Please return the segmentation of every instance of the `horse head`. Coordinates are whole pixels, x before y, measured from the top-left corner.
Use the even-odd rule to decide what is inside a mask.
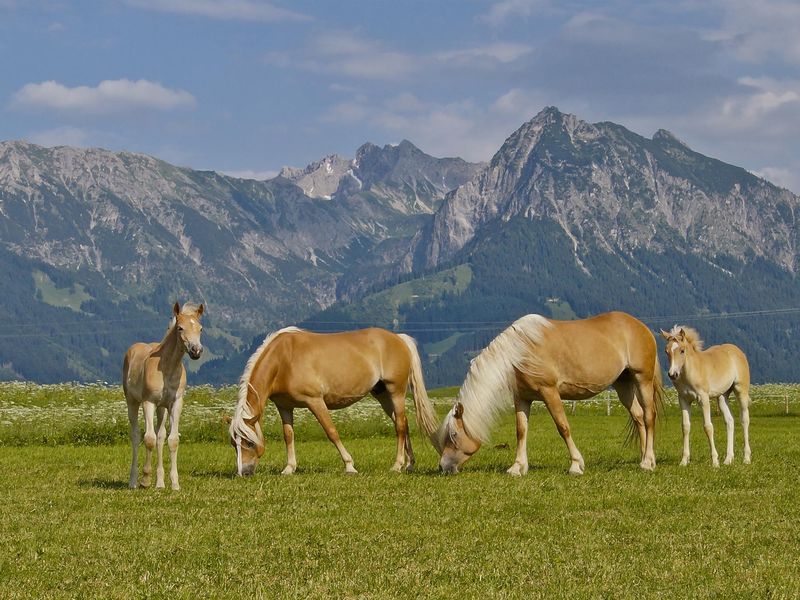
[[[238,406],[230,425],[230,442],[236,452],[237,466],[237,475],[242,476],[250,476],[254,474],[258,461],[264,452],[264,438],[260,423],[260,410],[253,411],[250,407],[261,407],[260,400],[258,393],[248,381],[247,386],[247,404]]]
[[[174,316],[173,320],[178,338],[191,359],[196,360],[201,356],[203,349],[200,338],[203,327],[200,323],[200,319],[204,312],[204,304],[198,306],[188,303],[181,307],[179,303],[175,302],[173,309]]]
[[[461,402],[456,402],[451,410],[445,418],[439,431],[436,445],[441,455],[439,466],[441,471],[450,474],[458,473],[459,468],[481,447],[481,441],[469,435],[464,427],[463,416],[464,407]]]
[[[670,379],[674,381],[679,378],[686,364],[687,352],[694,349],[694,345],[684,327],[675,326],[669,333],[660,329],[660,334],[666,341],[665,351],[668,361],[668,374]]]

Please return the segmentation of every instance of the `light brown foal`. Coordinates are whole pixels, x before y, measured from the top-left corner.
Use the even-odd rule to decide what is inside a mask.
[[[158,446],[156,488],[164,488],[163,447],[166,436],[166,413],[170,414],[170,432],[168,441],[170,452],[170,476],[172,489],[178,490],[177,452],[179,443],[179,423],[186,383],[186,372],[181,359],[186,352],[193,359],[198,359],[203,350],[200,340],[202,328],[200,321],[205,306],[187,303],[182,307],[176,302],[173,307],[174,316],[166,334],[160,343],[134,343],[125,354],[122,377],[123,387],[127,403],[132,451],[129,488],[137,488],[138,468],[139,425],[138,419],[139,407],[143,407],[145,426],[144,442],[146,454],[143,468],[141,486],[148,487],[151,482],[151,452]],[[154,427],[154,416],[157,412],[157,423]]]
[[[734,344],[715,345],[703,351],[703,343],[697,331],[690,327],[676,325],[670,332],[660,331],[666,342],[665,351],[669,360],[669,375],[676,388],[682,413],[683,445],[681,465],[688,465],[690,458],[690,446],[689,442],[691,401],[697,399],[702,409],[705,433],[708,439],[713,467],[719,467],[719,459],[713,437],[714,433],[711,419],[710,398],[716,398],[726,424],[727,442],[724,464],[731,464],[734,457],[734,420],[728,405],[728,397],[734,391],[740,405],[740,416],[744,439],[743,462],[748,465],[751,461],[751,450],[749,442],[749,403],[750,371],[746,355]]]

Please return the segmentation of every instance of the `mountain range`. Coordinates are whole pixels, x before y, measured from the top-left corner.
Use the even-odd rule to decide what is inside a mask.
[[[134,340],[159,338],[168,320],[170,303],[177,298],[207,302],[206,362],[193,377],[195,381],[232,382],[238,376],[249,352],[268,330],[295,322],[322,332],[375,324],[412,333],[421,344],[430,385],[460,383],[470,358],[502,328],[521,314],[536,312],[557,318],[572,318],[612,309],[626,310],[662,328],[679,321],[697,326],[709,343],[732,341],[748,352],[756,381],[800,380],[794,341],[800,333],[797,313],[775,312],[797,304],[800,199],[741,168],[701,155],[663,129],[648,139],[612,123],[588,123],[549,106],[512,134],[487,164],[431,157],[407,141],[382,147],[365,143],[351,159],[332,154],[301,169],[286,167],[273,180],[255,181],[177,167],[145,155],[63,147],[49,149],[22,142],[0,143],[0,274],[8,290],[0,301],[0,377],[52,381],[71,379],[117,380],[121,353]],[[64,359],[42,361],[43,354]]]

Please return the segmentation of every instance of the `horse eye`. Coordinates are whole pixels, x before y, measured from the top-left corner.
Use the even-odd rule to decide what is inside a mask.
[[[681,349],[681,354],[684,354],[685,352],[685,350],[683,349]]]

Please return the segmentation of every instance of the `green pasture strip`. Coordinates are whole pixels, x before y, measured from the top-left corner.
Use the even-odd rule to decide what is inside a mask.
[[[87,445],[127,443],[129,427],[126,407],[121,387],[101,384],[72,384],[40,385],[16,382],[0,383],[0,446],[41,445]],[[224,416],[232,414],[237,401],[237,389],[234,385],[218,388],[204,385],[187,387],[180,431],[183,441],[224,441],[228,438]],[[345,409],[333,412],[333,418],[343,438],[365,438],[394,436],[393,426],[374,399],[368,398]],[[753,387],[751,415],[785,415],[787,406],[789,415],[800,415],[800,385],[771,384]],[[612,415],[627,414],[613,392],[605,392],[591,401],[566,404],[568,417],[574,414],[605,416],[608,410]],[[305,410],[296,410],[295,414],[297,435],[305,439],[325,439],[325,435],[311,414]],[[430,390],[430,396],[441,416],[449,409],[458,393],[457,386]],[[263,421],[265,436],[272,440],[282,440],[280,421],[274,407],[268,404]],[[672,425],[680,422],[674,389],[667,390],[667,404],[663,421]],[[721,426],[716,404],[712,403],[716,423]],[[413,402],[409,399],[408,406],[413,429]],[[545,412],[541,404],[534,403],[533,412]],[[738,404],[732,399],[732,411],[738,415]],[[700,425],[699,411],[695,409],[696,424]],[[509,399],[508,414],[512,410]]]
[[[510,418],[499,425],[493,445],[481,449],[456,477],[438,475],[435,451],[415,438],[418,471],[402,475],[387,472],[394,458],[394,441],[388,437],[344,439],[360,475],[346,476],[336,450],[326,441],[297,438],[298,474],[287,478],[278,474],[286,459],[282,442],[270,441],[255,477],[234,478],[234,452],[223,442],[181,443],[180,452],[181,490],[126,489],[129,451],[124,445],[3,448],[0,452],[0,597],[213,598],[722,598],[740,597],[793,598],[800,594],[800,528],[798,524],[800,453],[797,417],[755,416],[752,422],[753,465],[741,465],[741,438],[737,435],[735,465],[713,470],[701,426],[692,429],[693,462],[680,468],[680,424],[663,426],[657,442],[659,465],[654,473],[639,471],[637,450],[620,444],[626,417],[576,413],[571,419],[575,439],[587,462],[584,477],[567,476],[568,454],[547,414],[532,415],[529,449],[531,470],[525,478],[512,478],[503,472],[514,461],[514,431]]]

